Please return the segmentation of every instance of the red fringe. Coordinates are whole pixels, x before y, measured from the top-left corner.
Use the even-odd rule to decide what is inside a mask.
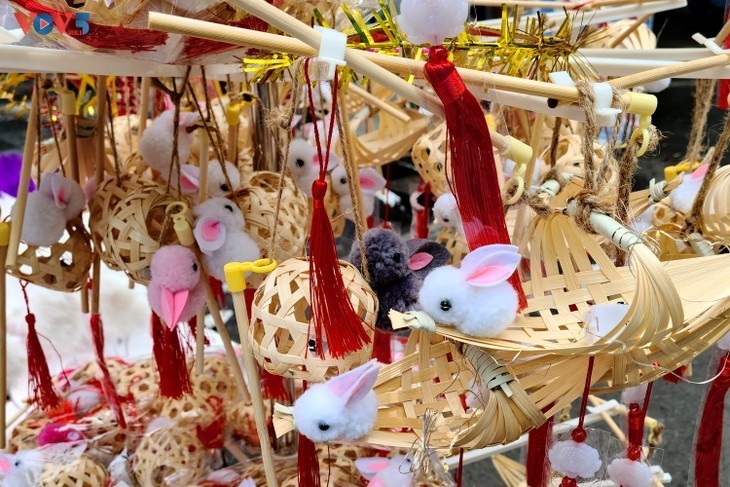
[[[316,448],[312,440],[303,435],[299,434],[298,439],[298,455],[297,459],[298,465],[298,479],[299,487],[320,487],[321,483],[319,461],[317,455]]]
[[[490,244],[509,244],[510,240],[504,216],[503,206],[489,130],[480,104],[468,90],[458,73],[454,64],[448,60],[448,51],[440,46],[432,47],[424,70],[426,77],[443,103],[451,158],[447,178],[458,205],[467,241],[471,250]],[[527,301],[517,272],[510,278],[510,282],[519,295],[520,310],[526,307]]]
[[[392,363],[391,334],[375,329],[372,357],[376,359],[383,364],[388,364]]]
[[[179,339],[177,328],[170,330],[154,312],[152,318],[153,352],[159,376],[159,385],[162,396],[167,398],[178,399],[191,391],[190,379],[185,354]]]
[[[287,403],[291,400],[290,395],[286,388],[284,377],[272,374],[259,366],[259,371],[261,384],[261,388],[264,398],[274,400],[283,403]]]
[[[28,313],[25,318],[28,327],[27,344],[27,353],[29,377],[29,398],[32,403],[44,410],[58,409],[61,404],[61,399],[53,384],[52,378],[49,369],[35,326],[35,315]]]
[[[552,437],[554,419],[551,415],[545,423],[538,428],[531,430],[528,435],[528,444],[526,464],[526,477],[527,485],[531,487],[546,487],[550,476],[550,468],[549,464],[546,460]]]
[[[91,332],[97,363],[102,375],[100,382],[101,389],[110,407],[114,413],[118,424],[121,428],[126,429],[127,425],[122,408],[121,403],[104,357],[104,337],[103,326],[100,314],[95,313],[90,316],[90,324]]]
[[[720,360],[717,370],[717,378],[712,382],[704,404],[700,421],[695,448],[695,485],[703,487],[720,487],[720,462],[722,446],[725,397],[730,387],[730,353],[726,353]]]

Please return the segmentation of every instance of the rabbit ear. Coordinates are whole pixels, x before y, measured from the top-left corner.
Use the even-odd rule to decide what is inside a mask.
[[[425,277],[426,274],[435,268],[446,264],[451,256],[448,250],[442,244],[424,239],[412,239],[405,242],[410,252],[409,269],[415,272],[420,277]]]
[[[391,461],[390,459],[383,457],[372,457],[368,458],[356,459],[355,466],[364,478],[369,481],[380,471],[388,467]]]
[[[372,168],[366,168],[359,171],[359,175],[360,185],[363,191],[374,193],[382,189],[386,186],[386,181],[377,171]]]
[[[0,453],[0,472],[4,473],[8,473],[12,470],[13,458],[14,456],[10,454]]]
[[[346,405],[350,405],[356,403],[364,398],[372,389],[376,381],[380,367],[376,360],[372,360],[367,363],[359,367],[334,378],[327,382],[328,388],[335,394],[345,400]]]
[[[72,182],[57,174],[51,174],[51,188],[54,202],[58,208],[65,209],[70,201],[72,192]]]
[[[225,242],[226,238],[226,229],[219,219],[209,218],[201,218],[196,224],[193,233],[196,240],[202,252],[209,255],[221,248]]]
[[[510,244],[493,244],[480,247],[467,254],[462,260],[460,268],[463,274],[468,276],[474,273],[477,268],[484,259],[497,252],[509,252],[518,253],[518,247]]]
[[[183,164],[180,169],[180,182],[181,190],[185,192],[193,192],[198,190],[200,185],[200,171],[199,167],[188,164]]]
[[[703,179],[706,174],[709,167],[709,164],[702,164],[688,177],[691,179]]]
[[[465,281],[470,285],[480,287],[490,287],[505,281],[514,273],[521,260],[521,256],[518,253],[509,251],[498,251],[490,254],[477,264],[476,268],[466,275]]]

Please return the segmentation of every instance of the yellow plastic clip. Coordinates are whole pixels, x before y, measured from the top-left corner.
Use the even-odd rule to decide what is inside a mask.
[[[508,148],[504,151],[504,156],[514,161],[518,166],[527,165],[532,157],[532,148],[527,144],[511,136],[508,136],[509,144]]]
[[[243,103],[231,101],[228,105],[226,109],[226,118],[228,126],[238,126],[240,123],[240,114]]]
[[[10,228],[10,224],[6,222],[0,222],[0,247],[8,246],[9,242]]]
[[[189,208],[187,204],[183,202],[174,202],[167,205],[166,209],[166,213],[170,214],[173,221],[173,227],[176,234],[181,245],[190,246],[194,244],[195,240],[190,224],[188,220]]]
[[[55,88],[47,90],[53,93],[57,93],[61,96],[62,104],[62,111],[65,116],[69,115],[73,116],[77,115],[76,97],[73,91],[67,88]]]
[[[650,129],[652,117],[647,115],[640,116],[640,118],[638,127],[633,132],[630,137],[629,144],[633,144],[640,135],[642,137],[641,146],[636,153],[636,157],[642,157],[647,151],[649,146],[650,140],[649,127]]]
[[[515,186],[515,193],[509,199],[505,201],[505,205],[512,205],[519,201],[524,192],[525,186],[524,176],[526,171],[526,165],[522,164],[515,167],[512,175],[505,184],[504,191],[508,192],[510,187]]]
[[[269,273],[274,270],[278,264],[274,259],[260,259],[253,262],[233,262],[227,263],[224,267],[224,271],[228,288],[230,293],[243,292],[246,288],[246,280],[245,273],[250,272],[261,274]]]

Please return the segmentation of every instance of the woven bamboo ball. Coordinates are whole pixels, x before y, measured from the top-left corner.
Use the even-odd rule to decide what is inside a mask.
[[[76,292],[86,285],[92,259],[92,250],[89,236],[82,224],[81,219],[69,222],[62,240],[50,247],[31,246],[21,243],[15,266],[8,271],[11,275],[48,289],[65,292]]]
[[[177,242],[171,219],[166,216],[166,209],[169,204],[178,201],[173,195],[166,193],[163,188],[152,185],[142,185],[126,192],[125,197],[112,206],[107,207],[101,216],[103,223],[94,233],[104,230],[101,236],[100,254],[106,263],[112,267],[123,270],[134,282],[145,283],[149,280],[148,269],[152,256],[161,245],[173,244]],[[192,216],[188,217],[192,226]]]
[[[14,427],[12,431],[8,444],[12,452],[37,448],[37,439],[40,431],[52,421],[40,412],[36,412],[30,414]]]
[[[245,403],[239,401],[228,406],[227,411],[227,421],[231,428],[234,436],[243,440],[248,445],[259,448],[260,444],[256,424],[253,405],[250,403]],[[271,420],[272,414],[272,401],[264,401],[265,411],[266,411],[267,423]]]
[[[452,256],[448,264],[459,268],[462,258],[469,252],[469,248],[463,236],[453,228],[445,227],[436,238],[435,241],[445,246]]]
[[[196,436],[195,428],[173,427],[160,429],[144,436],[136,449],[132,458],[132,472],[136,482],[146,487],[166,487],[170,485],[191,485],[205,473],[206,467],[207,452]]]
[[[39,483],[39,487],[98,487],[106,485],[108,478],[108,472],[99,462],[87,455],[82,455],[78,460],[66,465],[47,467],[42,474]]]
[[[327,485],[341,487],[358,487],[362,485],[361,479],[361,475],[355,464],[355,459],[368,457],[371,454],[366,449],[352,445],[342,444],[330,444],[332,445],[317,448],[317,456],[319,460],[320,478],[322,485]],[[281,483],[281,487],[299,487],[297,472],[293,472],[288,478]]]
[[[259,171],[252,174],[246,187],[240,190],[234,195],[240,206],[245,218],[246,231],[257,243],[265,255],[268,250],[275,225],[277,233],[277,244],[272,257],[280,262],[290,258],[303,255],[307,233],[305,227],[308,217],[308,205],[306,197],[287,176],[283,179],[284,184],[278,221],[275,220],[279,185],[279,174],[267,171]]]
[[[146,360],[130,366],[119,373],[117,384],[117,389],[120,395],[125,396],[130,395],[138,406],[142,405],[151,404],[156,399],[159,388],[156,377],[154,365],[151,360]]]
[[[111,409],[107,408],[84,417],[78,422],[79,426],[83,429],[87,437],[91,439],[90,446],[100,454],[103,454],[110,459],[120,453],[125,448],[125,444],[127,437],[125,430],[121,428],[117,422],[114,414]]]
[[[414,145],[412,151],[412,159],[420,176],[426,183],[430,183],[433,194],[439,196],[449,191],[445,173],[446,149],[446,125],[443,123],[438,125],[432,130],[428,132],[418,139]]]
[[[244,471],[240,478],[243,480],[249,478],[253,480],[257,486],[262,486],[267,485],[266,477],[264,468],[262,462],[256,462]],[[278,460],[275,465],[276,469],[276,476],[278,481],[282,482],[294,476],[296,479],[297,469],[296,461],[282,460]],[[335,485],[331,483],[328,485]]]
[[[252,318],[248,336],[254,356],[261,366],[271,373],[314,382],[321,382],[331,376],[340,374],[369,360],[372,346],[368,346],[341,359],[336,359],[326,354],[323,360],[308,349],[310,336],[312,332],[309,321],[309,302],[310,298],[309,283],[309,262],[301,258],[282,262],[274,271],[270,273],[255,293],[252,309]],[[377,297],[355,267],[340,260],[340,268],[347,292],[354,309],[367,325],[366,329],[371,338],[377,311]]]

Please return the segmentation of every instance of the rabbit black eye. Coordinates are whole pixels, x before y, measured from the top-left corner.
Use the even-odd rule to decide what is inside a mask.
[[[440,309],[443,311],[449,311],[452,307],[450,300],[442,300],[440,304]]]
[[[316,342],[314,339],[310,339],[308,343],[308,350],[313,353],[316,352]]]
[[[199,271],[198,270],[198,265],[197,263],[193,263],[192,267],[195,272]]]
[[[305,161],[301,159],[296,159],[295,163],[297,167],[304,167],[305,163]]]
[[[343,176],[340,180],[341,185],[342,184],[346,184],[347,182],[346,178],[344,177]]]
[[[19,467],[21,464],[20,460],[16,460],[14,463],[15,468],[16,467]]]
[[[331,426],[323,422],[320,422],[318,426],[319,430],[321,431],[325,431],[329,430],[330,427]]]
[[[228,192],[230,189],[228,185],[224,183],[220,185],[220,189],[225,192]]]
[[[233,213],[234,210],[233,209],[232,205],[229,205],[227,204],[223,207],[227,210],[232,213]]]
[[[443,220],[446,224],[447,223],[450,221],[448,218],[444,218]]]
[[[394,263],[400,263],[402,260],[402,254],[398,252],[393,255],[392,259]]]
[[[574,162],[573,165],[574,167],[578,167],[580,166],[580,162],[578,161]]]

